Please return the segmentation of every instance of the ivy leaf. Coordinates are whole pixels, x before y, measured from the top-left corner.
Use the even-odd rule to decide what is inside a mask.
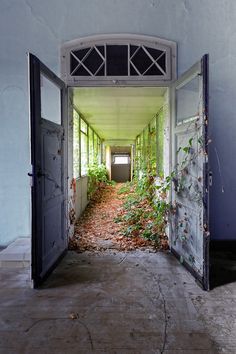
[[[156,186],[154,187],[158,190],[162,188],[162,186],[158,185],[160,186]]]
[[[183,148],[183,150],[185,153],[189,153],[190,149],[191,148],[187,146]]]

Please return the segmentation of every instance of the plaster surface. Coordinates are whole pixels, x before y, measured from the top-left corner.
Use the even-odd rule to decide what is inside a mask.
[[[1,324],[0,329],[0,353],[5,354],[41,354],[90,353],[129,354],[163,353],[172,354],[223,353],[232,354],[236,352],[235,330],[236,288],[235,283],[219,287],[208,293],[201,290],[193,279],[170,253],[151,253],[147,251],[138,251],[126,253],[110,250],[99,253],[87,253],[79,254],[69,252],[41,289],[35,291],[29,287],[29,273],[25,270],[0,269],[1,288],[0,297]]]
[[[235,174],[236,168],[233,158],[236,154],[236,126],[235,112],[236,92],[235,88],[236,78],[236,23],[235,19],[236,5],[235,0],[129,0],[40,0],[1,0],[0,5],[0,117],[1,125],[0,156],[0,202],[2,206],[0,214],[0,245],[6,245],[19,237],[26,237],[30,235],[30,187],[27,173],[30,169],[30,149],[29,138],[27,52],[31,52],[36,55],[47,65],[58,74],[60,73],[59,63],[60,59],[59,54],[61,45],[66,41],[94,34],[129,33],[152,35],[176,41],[178,46],[178,75],[187,69],[205,53],[210,53],[210,120],[211,156],[213,175],[213,184],[211,196],[211,227],[212,237],[218,239],[235,239],[236,220],[234,216],[234,207],[236,192]]]

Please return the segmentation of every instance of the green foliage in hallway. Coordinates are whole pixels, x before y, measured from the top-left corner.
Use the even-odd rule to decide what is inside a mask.
[[[160,181],[159,184],[154,183],[155,180],[153,175],[144,174],[141,179],[136,179],[132,182],[127,183],[121,187],[119,193],[124,195],[123,210],[121,214],[116,217],[114,221],[123,225],[123,234],[128,237],[135,237],[139,236],[145,239],[152,241],[154,246],[158,248],[168,248],[167,242],[166,227],[170,208],[170,204],[167,201],[167,192],[170,187],[170,180]]]
[[[109,184],[114,184],[114,181],[109,181],[106,166],[103,164],[92,164],[88,166],[88,197],[90,198],[96,191],[100,186]]]

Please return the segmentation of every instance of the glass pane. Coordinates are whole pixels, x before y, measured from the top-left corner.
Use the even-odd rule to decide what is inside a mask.
[[[157,172],[159,177],[163,176],[164,172],[164,114],[163,110],[161,110],[158,115],[157,118],[157,124],[156,128],[157,132],[156,150],[157,158]]]
[[[76,70],[77,71],[74,71],[72,76],[91,76],[87,69],[86,70],[83,66],[79,66]]]
[[[87,136],[83,133],[81,131],[81,175],[83,176],[87,174],[88,154],[87,156]]]
[[[92,74],[95,74],[98,70],[103,62],[103,60],[97,51],[93,48],[89,55],[87,57],[83,62],[83,63],[89,70]]]
[[[180,88],[176,90],[176,99],[177,119],[177,123],[178,123],[186,119],[194,117],[199,115],[199,77],[197,76],[185,85]]]
[[[88,129],[87,123],[82,119],[81,120],[81,131],[87,135]]]
[[[93,140],[93,131],[89,126],[89,164],[93,164],[94,160],[93,162],[94,156]]]
[[[148,159],[149,155],[149,129],[150,128],[146,127],[143,134],[144,142],[144,155],[145,159]]]
[[[72,76],[88,76],[93,75],[100,76],[104,76],[104,63],[104,52],[105,54],[104,46],[96,46],[96,50],[94,46],[94,48],[85,48],[74,51],[71,52],[70,71]],[[81,65],[80,61],[82,61],[84,65]]]
[[[102,158],[101,154],[102,156],[101,149],[101,141],[99,137],[98,139],[98,164],[101,164],[102,163],[101,159],[102,161],[101,157]]]
[[[52,82],[42,74],[40,76],[41,104],[41,117],[45,119],[53,122],[59,124],[61,124],[61,89]]]
[[[83,59],[90,49],[91,48],[85,48],[78,50],[71,53],[71,64],[70,62],[71,70],[71,75],[74,76],[78,75],[79,76],[90,76],[89,72],[82,66],[76,58],[80,59],[78,60],[83,60]]]
[[[106,52],[107,62],[107,75],[110,76],[127,76],[128,74],[128,46],[126,45],[108,45],[106,46],[107,54]]]
[[[150,139],[150,168],[152,172],[155,172],[156,170],[156,153],[157,149],[156,136],[156,116],[150,123],[150,133],[149,131]]]
[[[73,114],[73,176],[74,178],[78,178],[80,174],[80,164],[79,166],[80,160],[80,144],[79,139],[80,135],[79,124],[79,116],[78,114],[74,109]]]
[[[98,163],[98,138],[95,132],[94,134],[94,163]]]
[[[146,76],[154,76],[163,75],[163,74],[159,68],[155,65],[154,64],[143,74]]]
[[[143,74],[149,67],[152,63],[152,61],[148,55],[144,50],[144,49],[140,47],[135,53],[132,58],[132,62],[135,67],[136,68],[137,68],[140,74]]]
[[[114,164],[129,164],[129,157],[127,156],[114,156]]]
[[[146,47],[145,45],[145,49],[147,50],[154,60],[157,60],[162,54],[163,56],[163,52],[164,51],[160,50],[154,48]]]
[[[102,152],[102,163],[104,163],[105,165],[106,161],[106,147],[104,143],[102,143],[102,150],[101,148]]]

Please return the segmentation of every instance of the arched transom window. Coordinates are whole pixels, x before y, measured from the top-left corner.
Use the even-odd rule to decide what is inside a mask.
[[[81,85],[99,83],[107,84],[114,83],[136,83],[151,82],[155,83],[174,80],[175,76],[176,50],[175,43],[154,37],[129,35],[113,35],[111,36],[96,36],[69,42],[62,47],[62,71],[63,77],[67,84],[76,86]]]

